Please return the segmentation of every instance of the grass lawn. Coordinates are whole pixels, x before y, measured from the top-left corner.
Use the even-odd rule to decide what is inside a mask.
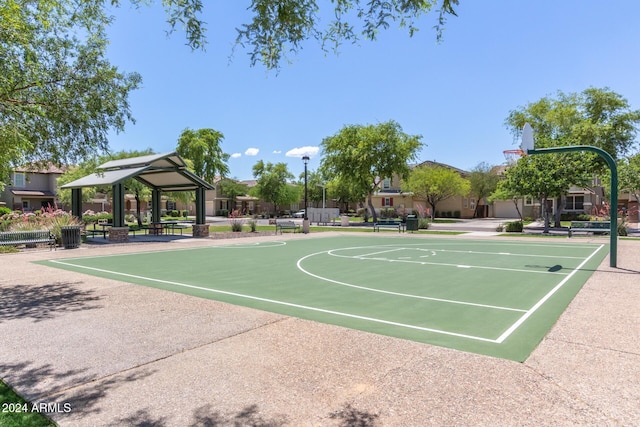
[[[0,426],[7,427],[46,427],[48,426],[55,427],[56,424],[39,412],[31,412],[32,404],[28,402],[15,393],[10,387],[0,380]]]

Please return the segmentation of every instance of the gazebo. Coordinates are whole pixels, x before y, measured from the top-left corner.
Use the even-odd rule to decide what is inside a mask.
[[[196,201],[196,219],[193,229],[193,237],[205,237],[209,235],[206,219],[205,194],[206,190],[214,190],[213,186],[188,170],[185,161],[176,152],[161,154],[156,154],[110,161],[99,166],[97,172],[61,186],[72,190],[72,212],[75,217],[82,218],[82,187],[112,186],[113,196],[113,226],[110,232],[110,240],[128,240],[128,228],[125,223],[125,194],[124,181],[128,179],[135,179],[146,185],[152,189],[152,222],[160,222],[161,202],[161,192],[190,191],[195,191]]]

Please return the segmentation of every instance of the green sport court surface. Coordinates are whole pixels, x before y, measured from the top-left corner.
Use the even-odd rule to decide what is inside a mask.
[[[71,258],[38,262],[45,265],[297,317],[400,338],[524,362],[582,286],[608,253],[607,244],[486,240],[475,240],[414,237],[378,237],[360,236],[310,237],[279,241],[268,241],[104,256]]]

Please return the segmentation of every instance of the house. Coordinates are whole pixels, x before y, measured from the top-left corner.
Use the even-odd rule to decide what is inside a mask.
[[[569,189],[566,196],[562,199],[564,204],[563,206],[559,206],[557,198],[551,198],[546,201],[548,210],[552,216],[561,208],[561,213],[576,214],[598,215],[602,210],[605,197],[604,190],[598,177],[594,177],[590,187],[578,187],[574,186]],[[513,200],[494,200],[493,205],[492,216],[499,218],[508,218],[519,219],[521,214],[523,218],[539,218],[543,215],[541,201],[533,199],[532,197],[526,197]],[[496,166],[496,173],[501,177],[509,166]]]
[[[383,179],[378,189],[372,196],[372,203],[378,215],[386,209],[394,209],[399,215],[425,212],[430,213],[431,208],[425,199],[419,197],[410,192],[402,190],[402,181],[397,175],[392,178],[387,178]],[[475,198],[469,195],[452,197],[439,202],[436,207],[435,217],[446,217],[473,218],[476,211],[476,202]],[[465,171],[446,164],[430,161],[426,161],[419,164],[411,166],[412,168],[423,167],[442,167],[451,169],[457,172],[463,177],[468,177],[469,173]]]
[[[58,205],[56,194],[57,180],[64,172],[64,170],[53,165],[49,165],[42,168],[30,167],[16,167],[11,175],[11,181],[0,194],[0,201],[13,210],[28,212]]]

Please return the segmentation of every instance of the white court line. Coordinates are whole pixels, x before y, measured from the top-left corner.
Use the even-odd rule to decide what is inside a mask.
[[[362,258],[374,255],[392,252],[397,251],[404,250],[407,248],[403,248],[402,247],[398,248],[381,251],[374,252],[367,254],[359,255],[355,255],[352,257],[358,258]]]
[[[465,265],[448,263],[444,263],[398,259],[380,258],[376,257],[366,258],[367,255],[341,255],[333,252],[335,251],[347,249],[359,249],[357,248],[342,248],[340,249],[323,251],[319,253],[326,253],[331,256],[349,259],[354,259],[367,260],[380,261],[392,263],[402,263],[426,265],[443,266],[461,268],[469,268],[515,272],[520,272],[536,274],[543,274],[566,275],[569,273],[547,271],[531,270],[500,267]],[[401,249],[414,250],[413,248],[399,248]],[[318,254],[310,254],[314,256]]]
[[[299,259],[297,263],[297,268],[304,273],[315,278],[342,286],[369,291],[379,293],[396,296],[418,299],[461,305],[473,306],[477,307],[494,309],[506,311],[525,312],[525,310],[521,309],[475,303],[453,300],[430,297],[418,295],[402,293],[355,285],[331,279],[314,274],[302,267],[301,263],[307,258],[329,252],[330,251],[323,251],[305,256]],[[373,258],[368,258],[369,260]]]
[[[554,294],[580,269],[598,252],[605,246],[601,245],[579,265],[564,279],[552,289],[529,310],[496,340],[497,343],[502,343],[506,339],[527,319],[541,307],[544,302],[545,302]]]
[[[361,320],[413,329],[428,332],[436,333],[492,343],[496,340],[456,333],[390,321],[374,318],[307,306],[275,300],[232,292],[213,289],[176,282],[152,278],[85,266],[54,260],[50,260],[50,262],[63,265],[121,276],[181,287],[199,290],[243,298],[280,305],[313,311]]]
[[[251,244],[243,243],[216,245],[209,245],[197,246],[186,248],[172,248],[157,250],[149,250],[137,252],[123,253],[101,255],[64,258],[66,261],[73,260],[100,259],[118,257],[128,257],[134,255],[142,255],[162,253],[171,252],[199,250],[208,249],[232,249],[245,248],[249,249],[258,248],[270,248],[287,245],[287,241],[272,241],[270,242],[256,242]]]

